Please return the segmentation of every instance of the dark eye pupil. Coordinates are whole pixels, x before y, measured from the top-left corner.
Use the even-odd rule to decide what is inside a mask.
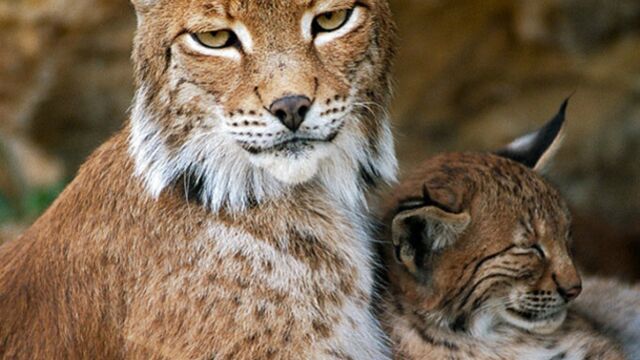
[[[226,42],[222,47],[224,47],[237,46],[239,43],[235,33],[231,32],[229,32],[228,38]],[[213,34],[217,36],[217,32]]]

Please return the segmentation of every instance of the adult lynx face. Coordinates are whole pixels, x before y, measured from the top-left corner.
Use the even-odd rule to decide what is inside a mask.
[[[407,302],[416,307],[415,313],[425,315],[424,322],[437,323],[477,335],[484,334],[488,328],[502,322],[536,333],[554,332],[564,321],[568,303],[581,293],[581,281],[569,252],[571,222],[568,207],[557,191],[531,169],[540,166],[553,148],[563,124],[566,102],[560,114],[541,130],[516,141],[498,155],[477,153],[457,153],[441,155],[429,161],[402,185],[395,198],[396,210],[392,212],[395,255],[402,265],[391,265],[390,275]]]
[[[377,0],[278,0],[134,0],[139,22],[134,54],[138,89],[132,113],[131,151],[135,158],[137,171],[144,179],[150,191],[156,196],[165,188],[180,181],[204,203],[214,210],[224,206],[236,209],[280,195],[292,186],[303,183],[312,183],[327,187],[339,198],[349,202],[360,200],[364,182],[393,179],[395,164],[391,136],[383,109],[388,101],[388,74],[392,52],[391,39],[393,30],[386,2]]]

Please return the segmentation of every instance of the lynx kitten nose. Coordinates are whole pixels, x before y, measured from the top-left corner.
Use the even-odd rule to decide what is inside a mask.
[[[576,286],[569,288],[571,289],[566,289],[562,287],[558,287],[557,292],[561,295],[564,300],[568,302],[575,299],[581,292],[582,290],[582,286],[580,285],[576,285]]]
[[[269,108],[270,113],[277,117],[286,127],[292,131],[296,131],[302,123],[311,105],[310,99],[305,96],[287,96],[274,101]]]

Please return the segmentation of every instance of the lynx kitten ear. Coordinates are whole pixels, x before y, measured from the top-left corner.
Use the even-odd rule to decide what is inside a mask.
[[[408,271],[415,275],[419,276],[425,265],[427,259],[435,253],[453,244],[468,226],[471,220],[470,216],[467,212],[455,213],[431,199],[425,186],[424,193],[424,199],[411,201],[409,207],[401,205],[400,211],[395,216],[392,223],[392,239],[395,250],[396,259],[406,267]]]
[[[554,155],[562,141],[565,124],[566,109],[568,104],[569,97],[563,103],[559,111],[553,119],[540,129],[519,138],[514,141],[505,148],[498,151],[497,155],[513,160],[533,169],[538,170],[542,169]]]

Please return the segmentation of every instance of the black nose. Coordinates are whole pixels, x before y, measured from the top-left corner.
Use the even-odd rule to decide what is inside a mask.
[[[287,96],[274,101],[269,108],[270,113],[277,117],[286,127],[292,131],[296,131],[302,123],[311,105],[310,99],[305,96]]]

